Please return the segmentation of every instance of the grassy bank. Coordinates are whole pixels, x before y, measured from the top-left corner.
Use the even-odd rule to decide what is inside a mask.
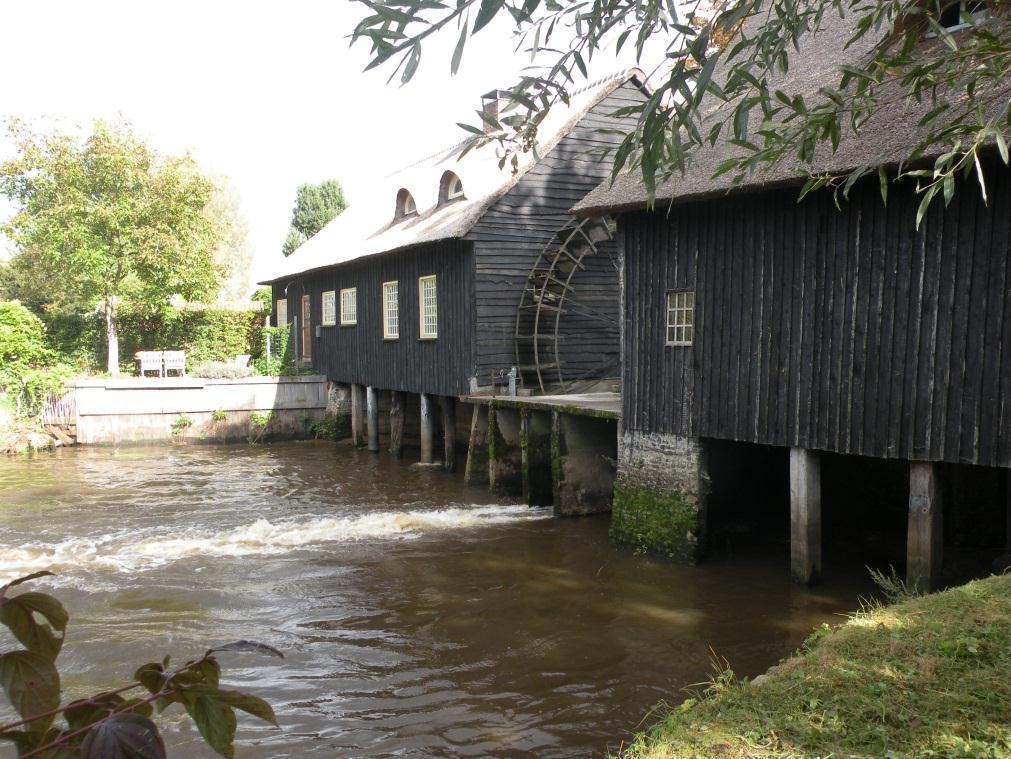
[[[860,613],[839,628],[818,630],[797,654],[755,682],[736,682],[728,673],[721,677],[697,700],[689,700],[650,731],[639,736],[626,751],[628,757],[1011,757],[1011,577],[1000,575],[939,593]]]

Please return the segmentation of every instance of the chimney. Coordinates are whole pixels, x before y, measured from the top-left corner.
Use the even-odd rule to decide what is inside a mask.
[[[506,91],[496,89],[487,93],[482,96],[482,109],[483,113],[497,121],[503,114],[510,101]],[[485,133],[492,133],[498,130],[493,126],[484,120],[483,125]]]

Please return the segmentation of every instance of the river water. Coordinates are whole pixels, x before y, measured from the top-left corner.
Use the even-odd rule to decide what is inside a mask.
[[[791,652],[815,626],[855,607],[859,588],[847,586],[814,593],[798,590],[789,583],[786,554],[717,557],[693,569],[615,549],[607,540],[607,517],[564,520],[464,485],[460,476],[410,471],[400,462],[323,442],[268,445],[66,450],[34,458],[0,459],[0,581],[45,568],[59,575],[35,586],[61,597],[72,617],[61,659],[66,697],[128,682],[135,666],[171,653],[178,662],[240,637],[265,642],[285,652],[285,659],[223,653],[224,681],[270,700],[278,714],[282,730],[240,717],[238,757],[353,756],[599,756],[619,747],[657,702],[675,703],[712,673],[712,651],[726,659],[738,674],[754,676]],[[171,755],[211,756],[189,724],[170,710],[164,728]]]

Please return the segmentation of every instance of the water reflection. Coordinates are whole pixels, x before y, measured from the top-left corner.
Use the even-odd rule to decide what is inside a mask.
[[[63,655],[70,695],[125,680],[135,665],[170,652],[181,658],[234,638],[256,638],[287,652],[284,662],[227,654],[226,677],[274,703],[284,730],[243,722],[238,756],[501,756],[528,754],[564,757],[602,753],[630,732],[654,703],[679,698],[684,688],[709,676],[711,647],[742,674],[755,675],[792,650],[814,626],[853,605],[858,588],[838,587],[813,595],[791,587],[784,556],[739,556],[688,569],[617,550],[607,541],[607,518],[557,520],[464,486],[457,477],[411,471],[389,459],[323,443],[265,446],[65,451],[53,457],[0,461],[0,572],[8,576],[50,562],[61,567],[53,586],[72,612],[71,631]],[[183,720],[175,718],[168,730],[170,743],[196,757],[210,755]]]

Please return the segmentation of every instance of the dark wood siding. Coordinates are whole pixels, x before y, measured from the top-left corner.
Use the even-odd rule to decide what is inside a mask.
[[[628,428],[874,456],[1011,466],[1011,241],[1011,171],[993,166],[988,173],[989,206],[984,204],[974,183],[963,185],[948,208],[936,202],[917,232],[914,221],[918,198],[909,186],[894,186],[883,206],[875,182],[858,186],[840,211],[826,192],[798,204],[796,188],[676,205],[667,212],[629,214],[620,220],[626,268],[624,394],[625,423]],[[693,347],[664,346],[664,292],[676,288],[696,289],[696,333]]]
[[[628,125],[611,115],[615,110],[645,98],[636,85],[630,81],[602,100],[546,155],[485,213],[468,237],[475,244],[475,314],[477,322],[476,362],[481,383],[487,385],[489,374],[508,369],[516,363],[513,339],[517,312],[523,287],[542,250],[571,219],[570,208],[609,176],[610,162],[590,153],[593,148],[618,143],[618,137],[596,131],[602,128],[620,128]],[[598,318],[564,314],[562,328],[569,337],[562,352],[567,378],[583,374],[591,375],[607,362],[608,355],[615,359],[606,373],[617,377],[618,332],[614,327],[618,319],[618,273],[606,251],[617,253],[613,242],[598,259],[586,262],[586,269],[573,279],[581,300]]]
[[[293,315],[291,303],[298,303],[304,291],[311,295],[313,338],[312,366],[333,381],[369,385],[382,389],[441,395],[457,395],[467,392],[473,371],[472,286],[472,255],[469,244],[460,240],[417,246],[404,251],[366,258],[295,278],[291,282],[275,284],[275,299],[287,283],[289,318]],[[433,340],[419,340],[419,311],[418,278],[433,274],[437,275],[438,337]],[[382,283],[396,280],[399,284],[400,337],[396,340],[384,340],[382,321]],[[357,288],[357,325],[340,327],[340,289]],[[315,326],[322,323],[322,292],[336,291],[337,326],[321,326],[321,337],[315,338]]]

